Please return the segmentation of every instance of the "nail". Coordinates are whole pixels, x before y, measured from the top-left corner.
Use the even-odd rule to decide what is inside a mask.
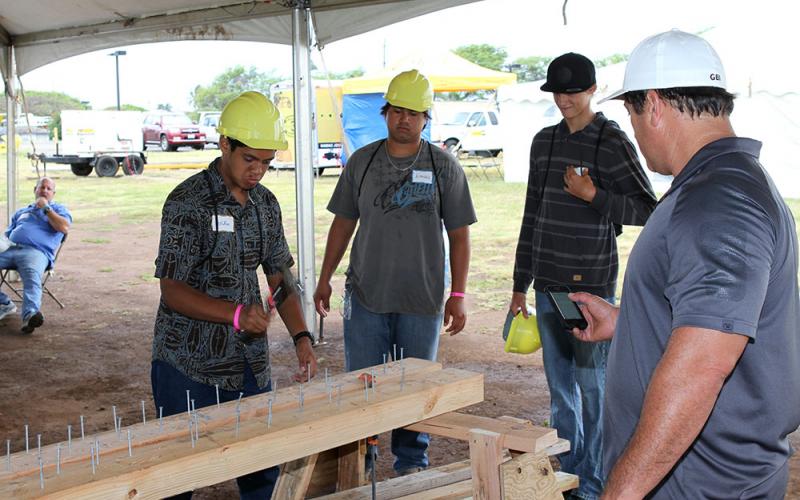
[[[95,449],[94,451],[94,445],[90,445],[90,451],[92,470],[92,471],[93,476],[96,472]]]
[[[187,410],[187,412],[190,419],[192,415],[191,412],[191,407],[190,394],[190,390],[186,390]]]
[[[39,469],[40,485],[40,489],[44,490],[44,482],[43,467],[43,463],[41,457],[39,457]]]
[[[81,415],[80,418],[81,438],[82,442],[85,438],[84,429],[84,417],[85,416]]]
[[[387,357],[385,352],[383,355],[383,373],[386,374],[387,370]]]
[[[271,427],[272,419],[273,399],[271,397],[268,402],[268,418],[267,423],[269,429]]]
[[[12,467],[11,463],[10,444],[10,439],[7,439],[6,443],[7,453],[7,470],[11,472]]]
[[[141,401],[142,417],[142,421],[143,425],[146,424],[146,416],[145,401],[143,400]]]
[[[100,445],[99,438],[95,438],[95,448],[96,462],[99,467],[100,464]]]
[[[68,453],[71,453],[71,444],[72,436],[71,425],[68,425]]]
[[[215,384],[216,400],[216,404],[219,409],[220,406],[219,386],[220,385],[216,384]]]
[[[159,430],[162,431],[163,431],[163,406],[159,406]]]
[[[116,434],[117,432],[117,436],[119,439],[119,428],[117,415],[116,410],[116,406],[112,404],[113,421],[115,429]]]
[[[61,447],[60,443],[58,444],[57,445],[57,475],[60,475],[61,469]]]
[[[25,423],[24,429],[25,427],[25,444],[26,454],[30,453],[29,452],[29,425]]]
[[[127,431],[128,451],[129,457],[132,457],[132,445],[131,432],[129,428]]]

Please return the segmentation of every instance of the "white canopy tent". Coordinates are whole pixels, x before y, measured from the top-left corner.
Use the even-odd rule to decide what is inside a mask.
[[[17,77],[40,66],[69,57],[97,50],[135,44],[183,40],[231,40],[291,44],[293,48],[293,77],[295,101],[296,173],[299,284],[303,292],[303,312],[308,325],[316,335],[315,311],[311,295],[315,287],[313,208],[312,119],[309,51],[313,26],[316,42],[321,45],[449,7],[473,2],[478,0],[284,0],[262,1],[219,0],[40,0],[0,0],[0,63],[8,103],[7,136],[14,137],[16,86]],[[7,154],[7,217],[16,211],[16,155],[14,140],[9,140]]]
[[[761,161],[784,197],[800,198],[800,174],[795,161],[800,155],[800,69],[791,65],[781,64],[782,55],[748,43],[729,28],[715,28],[703,34],[716,48],[725,66],[729,90],[736,95],[731,121],[737,134],[762,141]],[[540,81],[499,87],[497,97],[504,129],[504,147],[505,181],[510,182],[527,182],[529,167],[529,150],[533,136],[542,128],[561,121],[561,115],[553,103],[552,94],[538,90],[544,82]],[[597,90],[594,102],[622,87],[626,62],[597,69]],[[610,119],[616,121],[636,145],[629,117],[620,101],[611,101],[592,107],[597,111],[601,111]],[[670,187],[671,178],[647,171],[656,192],[663,192]]]

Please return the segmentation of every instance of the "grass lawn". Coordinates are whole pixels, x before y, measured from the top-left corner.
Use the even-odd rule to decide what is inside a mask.
[[[504,183],[498,172],[486,170],[487,179],[473,171],[469,173],[470,186],[479,221],[471,228],[472,250],[469,285],[472,307],[477,310],[501,310],[507,305],[510,295],[514,255],[525,195],[525,185]],[[164,199],[177,184],[199,170],[161,170],[145,167],[144,175],[135,177],[119,176],[114,178],[76,177],[68,170],[50,171],[50,175],[56,179],[58,191],[57,200],[69,206],[76,224],[93,224],[108,232],[111,239],[116,231],[125,231],[126,225],[159,220]],[[294,253],[296,249],[296,212],[295,179],[292,171],[270,171],[263,181],[276,195],[282,206],[287,237]],[[325,208],[338,179],[335,170],[315,180],[315,214],[316,265],[320,267],[328,228],[333,217]],[[27,159],[21,157],[19,163],[18,186],[18,207],[31,202],[36,175]],[[620,259],[620,276],[624,276],[628,256],[641,229],[627,226],[618,240]],[[193,152],[158,153],[175,157],[156,158],[156,152],[149,159],[152,163],[169,161],[183,162],[190,156],[203,156],[203,161],[208,161],[217,155],[217,150]],[[0,213],[4,214],[6,203],[6,159],[3,155],[0,159]],[[800,217],[800,199],[787,200],[797,222]],[[348,257],[344,257],[337,275],[343,273]],[[96,241],[98,248],[102,248],[104,241]]]

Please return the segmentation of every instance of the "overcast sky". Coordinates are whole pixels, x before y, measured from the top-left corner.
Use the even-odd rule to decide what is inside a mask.
[[[568,51],[580,52],[595,60],[616,53],[629,53],[643,37],[673,28],[697,33],[713,28],[717,36],[709,36],[728,67],[729,59],[748,60],[762,58],[776,52],[796,54],[799,45],[788,22],[798,19],[791,0],[672,0],[668,2],[641,0],[569,0],[567,6],[567,26],[562,25],[562,0],[485,0],[435,13],[328,45],[322,53],[330,71],[341,72],[361,67],[367,71],[374,70],[413,49],[431,47],[452,49],[461,45],[485,43],[505,48],[511,59],[530,55],[555,56]],[[169,103],[176,109],[190,110],[189,94],[196,84],[206,85],[227,68],[239,64],[291,79],[291,49],[287,46],[241,42],[184,41],[121,47],[128,54],[119,58],[122,102],[154,109],[159,103]],[[22,76],[24,89],[60,91],[89,102],[96,109],[116,105],[114,58],[109,56],[113,48],[50,64]],[[319,68],[322,64],[316,50],[312,59]],[[786,69],[797,74],[798,65],[792,62]]]

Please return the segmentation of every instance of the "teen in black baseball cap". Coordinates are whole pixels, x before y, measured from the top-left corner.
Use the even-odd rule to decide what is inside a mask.
[[[575,93],[582,92],[593,86],[596,82],[594,65],[591,60],[580,54],[571,52],[562,55],[553,60],[548,67],[546,83],[539,88],[543,91],[557,93]]]

